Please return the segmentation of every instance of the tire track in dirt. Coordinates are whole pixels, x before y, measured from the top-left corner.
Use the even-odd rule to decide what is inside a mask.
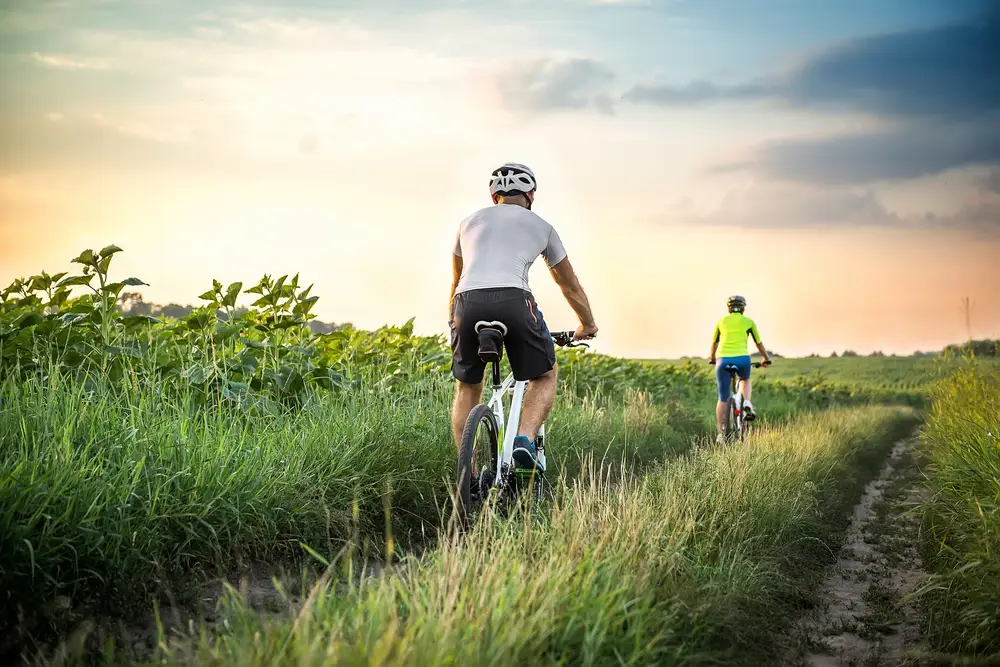
[[[914,441],[909,439],[896,443],[877,478],[868,484],[861,500],[856,507],[836,564],[831,569],[820,588],[820,605],[799,621],[802,651],[798,664],[814,667],[919,665],[920,645],[919,610],[907,597],[925,577],[918,549],[919,519],[912,510],[923,491],[913,452]]]

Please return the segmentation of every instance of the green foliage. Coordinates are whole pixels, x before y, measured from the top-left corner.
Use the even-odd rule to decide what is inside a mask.
[[[156,378],[130,375],[122,388],[54,372],[0,382],[0,563],[0,628],[22,617],[27,636],[44,635],[46,628],[69,629],[92,613],[122,615],[148,608],[150,598],[206,572],[225,574],[249,562],[291,562],[304,555],[303,544],[331,558],[349,543],[378,556],[393,548],[412,548],[438,533],[454,469],[449,416],[451,384],[439,339],[412,336],[410,324],[371,332],[349,330],[327,342],[346,370],[365,369],[352,391],[309,391],[296,409],[273,412],[253,403],[237,410],[230,401],[207,411],[189,396],[164,392]],[[577,476],[585,458],[597,456],[614,470],[637,469],[687,449],[703,422],[677,401],[654,403],[648,394],[632,391],[612,401],[573,390],[560,394],[549,423],[551,476]],[[48,603],[62,595],[73,602],[64,612]]]
[[[981,363],[974,363],[938,385],[933,392],[933,403],[923,435],[924,450],[929,460],[927,471],[930,494],[923,503],[927,557],[935,576],[924,589],[928,617],[927,636],[937,651],[1000,658],[1000,375]]]
[[[0,586],[5,592],[0,627],[20,614],[34,634],[33,623],[73,624],[75,618],[54,616],[49,602],[61,594],[73,600],[73,609],[120,613],[199,570],[225,571],[239,561],[293,559],[303,553],[300,542],[331,555],[352,539],[364,541],[376,552],[386,547],[384,511],[390,507],[394,540],[404,546],[413,537],[435,534],[455,462],[449,427],[450,355],[441,336],[414,336],[413,321],[368,332],[349,327],[320,336],[308,330],[316,299],[297,276],[265,277],[250,287],[216,281],[200,297],[203,304],[177,319],[123,314],[115,307],[125,286],[142,281],[109,279],[115,247],[80,253],[81,275],[44,274],[16,282],[1,294],[0,455]],[[654,372],[632,380],[617,372],[604,397],[567,377],[550,422],[553,472],[575,475],[583,458],[598,449],[609,464],[649,462],[686,448],[703,423],[681,404],[682,387],[672,379],[677,395],[657,391],[658,403],[634,387],[656,389]],[[576,355],[562,357],[587,383],[615,367],[612,359],[595,360],[591,369]],[[255,299],[246,307],[238,302],[249,294]]]
[[[320,335],[309,329],[317,299],[297,276],[264,277],[250,287],[216,281],[200,297],[202,304],[179,317],[152,318],[150,310],[126,315],[119,308],[125,288],[143,281],[110,277],[117,246],[80,252],[78,274],[42,274],[15,282],[0,293],[0,571],[0,627],[22,618],[25,636],[74,626],[81,613],[125,613],[150,602],[148,597],[204,571],[225,572],[241,562],[295,560],[306,546],[331,557],[348,543],[378,553],[436,536],[455,466],[449,418],[451,356],[441,336],[415,336],[413,321],[368,332],[348,326]],[[595,459],[619,476],[635,474],[687,449],[696,435],[714,428],[715,383],[707,364],[695,361],[675,367],[560,349],[561,390],[549,424],[551,476],[577,477],[588,459]],[[847,392],[807,380],[767,383],[754,394],[763,426],[836,402],[866,402],[886,398],[877,392]],[[66,595],[73,605],[65,614],[51,602]]]
[[[616,484],[591,467],[581,481],[559,489],[550,512],[534,521],[519,516],[505,522],[487,513],[463,539],[447,540],[423,558],[405,563],[395,575],[359,583],[350,577],[316,584],[302,609],[290,609],[290,619],[264,620],[234,591],[223,614],[226,630],[216,636],[194,633],[162,659],[168,664],[213,665],[553,665],[666,665],[777,664],[780,658],[773,639],[808,599],[803,589],[832,559],[832,550],[867,477],[877,468],[889,446],[915,425],[913,415],[905,410],[870,408],[852,411],[834,411],[776,430],[759,432],[742,447],[709,448],[672,460],[637,484]]]
[[[38,373],[73,373],[94,383],[146,378],[158,380],[162,391],[201,402],[231,402],[243,407],[250,401],[268,405],[302,402],[308,386],[342,389],[349,384],[324,355],[317,354],[316,339],[309,327],[317,297],[310,295],[312,286],[299,289],[299,276],[264,277],[246,292],[238,281],[225,287],[218,281],[199,297],[206,302],[179,320],[165,322],[146,315],[126,316],[116,308],[124,287],[146,284],[135,277],[113,282],[108,276],[113,256],[122,249],[110,245],[99,252],[85,250],[72,261],[83,266],[81,275],[45,274],[15,281],[0,294],[0,379],[13,375],[24,379]],[[242,293],[258,295],[250,308],[237,312],[236,301]],[[72,287],[85,287],[91,291],[72,298]]]

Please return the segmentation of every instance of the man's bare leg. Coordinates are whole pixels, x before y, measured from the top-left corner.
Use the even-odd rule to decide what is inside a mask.
[[[523,400],[518,435],[527,437],[530,441],[534,442],[540,427],[547,419],[553,406],[557,387],[557,367],[529,382]]]
[[[741,381],[741,391],[745,401],[750,402],[751,398],[751,381],[748,377],[748,379]]]
[[[483,382],[474,385],[457,381],[452,411],[452,423],[454,439],[460,455],[461,451],[461,442],[464,429],[470,413],[475,406],[481,402],[483,387]]]
[[[725,434],[725,423],[727,414],[728,403],[720,401],[717,404],[717,408],[716,412],[717,420],[718,434]]]

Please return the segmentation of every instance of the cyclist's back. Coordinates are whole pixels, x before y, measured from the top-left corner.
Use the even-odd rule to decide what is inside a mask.
[[[760,343],[760,336],[753,320],[747,317],[742,312],[734,311],[723,317],[717,322],[713,335],[713,342],[719,342],[718,356],[727,358],[748,356],[748,336],[752,336],[755,343]]]
[[[719,439],[723,438],[727,406],[731,391],[729,369],[734,369],[741,382],[740,386],[748,421],[755,417],[753,406],[750,401],[751,395],[751,360],[748,347],[748,337],[752,337],[762,357],[764,365],[771,363],[768,351],[762,342],[755,322],[744,314],[746,299],[738,294],[727,299],[727,307],[729,314],[718,320],[714,329],[709,361],[716,366],[716,376],[719,398],[716,410]]]
[[[498,204],[477,211],[461,222],[454,254],[463,258],[463,271],[455,293],[494,288],[515,288],[529,291],[528,272],[534,261],[541,255],[550,268],[566,258],[566,252],[559,236],[552,226],[535,213],[521,206],[509,204]]]

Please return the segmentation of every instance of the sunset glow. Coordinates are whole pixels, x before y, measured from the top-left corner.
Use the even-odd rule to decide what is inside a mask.
[[[731,292],[743,294],[768,346],[787,356],[849,349],[903,353],[936,348],[967,337],[962,297],[971,297],[973,336],[1000,338],[1000,94],[996,48],[1000,22],[987,3],[905,0],[829,2],[553,2],[540,9],[514,1],[497,17],[495,3],[463,2],[266,3],[120,2],[113,0],[40,1],[4,8],[0,38],[0,280],[69,269],[69,260],[85,247],[122,246],[114,271],[144,279],[146,301],[194,303],[215,277],[224,282],[291,273],[317,285],[319,319],[372,327],[415,318],[418,333],[445,332],[453,236],[462,217],[489,202],[486,182],[492,169],[507,160],[529,164],[540,180],[535,210],[558,229],[595,309],[601,352],[646,358],[706,354],[713,325]],[[531,283],[552,329],[577,324],[539,260]]]

